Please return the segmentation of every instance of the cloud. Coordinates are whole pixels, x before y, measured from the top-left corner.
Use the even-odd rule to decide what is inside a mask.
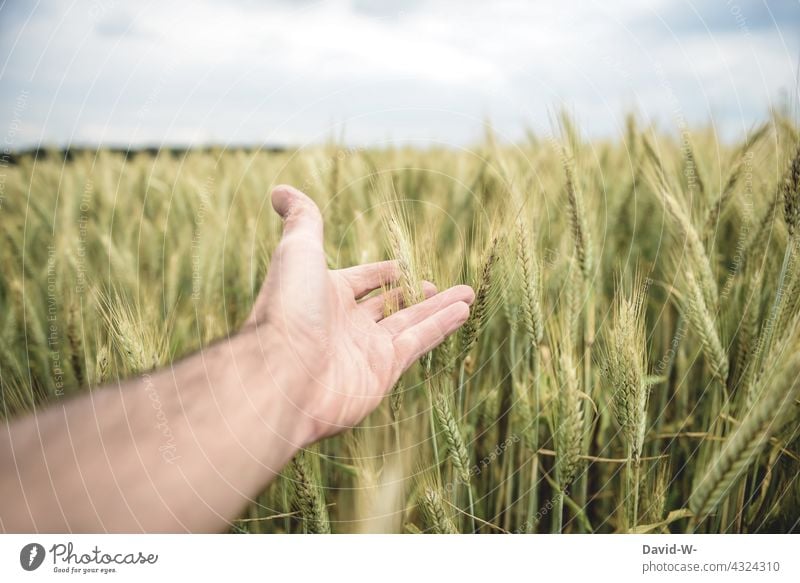
[[[17,113],[14,147],[40,143],[142,144],[163,143],[310,143],[344,131],[347,139],[360,143],[432,140],[461,145],[481,136],[481,121],[489,116],[503,137],[520,139],[527,125],[546,132],[549,112],[563,101],[576,113],[585,131],[594,136],[619,132],[624,109],[636,106],[643,115],[670,128],[683,118],[690,123],[712,121],[727,135],[739,134],[764,115],[785,88],[793,86],[800,10],[795,2],[768,6],[755,0],[674,2],[670,0],[536,3],[518,1],[450,3],[438,0],[417,0],[403,4],[346,0],[213,3],[209,1],[128,4],[112,0],[80,0],[70,5],[44,0],[37,4],[6,2],[0,10],[0,53],[6,57],[0,72],[0,132],[11,124],[14,102],[23,90],[28,96],[25,111]]]
[[[768,3],[763,0],[726,0],[722,3],[718,0],[677,0],[664,6],[659,22],[664,27],[676,34],[717,34],[726,32],[765,31],[775,32],[782,30],[785,35],[800,29],[800,8],[795,1],[774,2]]]

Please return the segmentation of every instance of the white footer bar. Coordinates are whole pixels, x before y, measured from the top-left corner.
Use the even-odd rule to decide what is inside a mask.
[[[493,578],[506,577],[528,581],[564,581],[583,576],[592,581],[767,581],[800,581],[800,539],[792,535],[563,535],[483,535],[479,536],[365,535],[304,536],[296,535],[4,535],[0,536],[0,581],[148,581],[159,581],[177,577],[202,577],[202,581],[234,577],[258,577],[263,581],[294,579],[323,583],[461,581],[478,580],[491,583]]]

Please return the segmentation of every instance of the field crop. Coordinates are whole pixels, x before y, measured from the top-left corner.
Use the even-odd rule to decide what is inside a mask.
[[[271,186],[288,182],[307,192],[322,208],[329,266],[340,267],[392,257],[400,260],[404,293],[414,299],[422,277],[444,287],[465,281],[477,291],[469,322],[456,334],[409,370],[377,410],[359,427],[304,450],[231,528],[236,532],[794,532],[800,529],[800,140],[796,125],[777,113],[734,143],[720,141],[709,127],[672,134],[645,127],[632,115],[617,140],[586,140],[572,120],[562,115],[552,136],[531,134],[526,144],[502,144],[488,130],[484,142],[470,149],[395,147],[360,149],[333,143],[287,151],[203,149],[179,153],[50,152],[20,156],[2,166],[0,275],[0,384],[3,416],[11,417],[107,383],[162,366],[235,331],[247,315],[280,235],[280,222],[268,203]]]

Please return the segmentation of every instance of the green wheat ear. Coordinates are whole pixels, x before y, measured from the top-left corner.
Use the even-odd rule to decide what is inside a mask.
[[[561,491],[565,491],[572,483],[583,465],[581,458],[582,450],[584,410],[582,394],[580,390],[574,349],[568,332],[569,318],[562,313],[552,324],[550,330],[550,345],[554,351],[552,362],[555,394],[553,401],[551,418],[555,455],[556,482]]]
[[[287,474],[293,494],[293,503],[299,512],[306,532],[316,534],[330,533],[330,522],[322,488],[317,470],[309,457],[310,453],[306,450],[301,450],[295,457],[290,464]]]
[[[765,387],[762,396],[724,443],[721,449],[713,458],[699,477],[689,500],[689,507],[699,521],[715,511],[725,496],[730,493],[738,481],[753,462],[771,436],[779,429],[780,419],[797,397],[800,389],[800,353],[794,352],[786,364],[777,371],[764,378]]]
[[[788,170],[784,178],[781,187],[781,196],[783,200],[784,208],[784,218],[790,237],[794,237],[794,235],[800,231],[800,146],[792,159]]]
[[[496,300],[494,289],[496,281],[494,274],[499,257],[499,237],[494,236],[490,241],[486,250],[485,250],[478,277],[475,283],[475,299],[471,307],[470,316],[462,328],[461,336],[462,340],[461,346],[462,354],[466,356],[474,347],[490,313],[490,308]]]
[[[427,525],[433,533],[440,534],[456,534],[457,530],[449,514],[446,510],[442,495],[439,489],[432,487],[425,487],[420,497],[420,506]]]
[[[471,476],[469,455],[462,431],[450,405],[450,396],[446,391],[446,385],[440,377],[433,381],[431,388],[433,395],[433,408],[435,416],[444,437],[450,459],[461,481],[469,484]]]
[[[517,260],[522,282],[523,295],[522,308],[524,326],[531,344],[537,347],[542,342],[544,335],[544,319],[542,311],[542,275],[541,264],[535,257],[536,250],[532,245],[532,238],[526,224],[519,218],[517,224]]]
[[[641,277],[637,277],[632,294],[627,296],[621,289],[617,292],[611,321],[602,345],[600,360],[602,373],[612,393],[613,412],[634,460],[638,460],[641,455],[646,427],[646,417],[649,387],[653,382],[647,375],[644,311],[645,304],[643,283]]]

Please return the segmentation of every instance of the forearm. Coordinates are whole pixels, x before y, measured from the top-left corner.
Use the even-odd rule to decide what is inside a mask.
[[[199,352],[167,369],[99,389],[63,404],[10,423],[2,435],[0,493],[2,529],[6,531],[204,531],[222,530],[311,437],[311,432],[288,392],[296,390],[285,362],[278,362],[279,347],[243,350],[242,344],[258,342],[254,333],[244,333]]]

